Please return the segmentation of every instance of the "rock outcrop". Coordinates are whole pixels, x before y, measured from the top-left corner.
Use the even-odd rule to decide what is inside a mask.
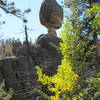
[[[5,79],[6,85],[6,90],[9,90],[9,88],[13,88],[14,90],[14,94],[12,100],[38,100],[35,98],[40,98],[38,92],[37,94],[36,89],[40,88],[40,84],[37,80],[37,78],[35,66],[40,66],[45,74],[50,76],[55,74],[56,72],[57,66],[60,64],[61,60],[61,54],[57,51],[55,47],[49,44],[51,43],[57,46],[59,46],[59,42],[61,42],[60,38],[50,36],[47,34],[45,35],[43,35],[38,38],[36,45],[30,45],[30,55],[28,58],[27,53],[27,47],[24,43],[22,46],[22,43],[19,47],[13,48],[14,52],[16,56],[17,57],[7,57],[0,60],[0,81],[2,81],[2,79]]]
[[[27,46],[25,42],[24,42],[23,46],[20,42],[14,44],[13,48],[13,52],[15,56],[15,57],[4,58],[0,60],[0,80],[1,82],[4,78],[5,80],[5,84],[6,84],[5,88],[8,92],[9,88],[13,88],[14,90],[14,94],[12,98],[12,100],[43,100],[40,95],[40,94],[37,93],[37,89],[41,89],[41,85],[37,80],[38,75],[37,77],[35,66],[40,66],[45,74],[51,76],[55,74],[57,70],[57,66],[60,65],[62,56],[60,52],[56,50],[59,45],[59,44],[61,41],[61,39],[56,36],[56,29],[60,28],[62,24],[63,18],[63,9],[58,4],[56,1],[57,0],[44,0],[41,7],[40,12],[40,18],[41,24],[47,27],[48,29],[48,34],[43,34],[38,37],[36,44],[32,45],[29,44],[29,49]]]

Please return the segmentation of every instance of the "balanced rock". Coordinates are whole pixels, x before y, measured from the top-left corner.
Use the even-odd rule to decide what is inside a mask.
[[[56,29],[60,28],[62,24],[63,18],[63,10],[61,6],[55,1],[57,0],[44,0],[41,6],[40,11],[40,20],[41,24],[48,28],[51,28],[52,27]]]

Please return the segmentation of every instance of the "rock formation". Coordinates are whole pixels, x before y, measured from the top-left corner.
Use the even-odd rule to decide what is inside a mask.
[[[44,73],[48,75],[52,75],[56,73],[57,66],[60,64],[61,58],[61,54],[57,52],[55,48],[49,45],[48,44],[53,41],[53,43],[58,44],[61,40],[58,38],[51,39],[51,37],[47,35],[45,37],[45,34],[41,40],[40,38],[39,44],[35,45],[30,45],[30,54],[31,54],[29,58],[29,62],[28,63],[27,52],[27,47],[24,45],[22,45],[15,49],[13,49],[15,52],[16,57],[7,57],[0,60],[0,82],[3,79],[5,79],[6,83],[6,89],[13,88],[14,90],[14,94],[12,100],[38,100],[36,99],[38,96],[35,90],[37,87],[38,89],[40,84],[37,81],[37,77],[35,67],[36,65],[40,66],[43,70]],[[44,43],[46,42],[47,44]],[[31,95],[35,95],[33,96]],[[36,95],[36,98],[35,96]]]
[[[55,46],[59,46],[59,44],[61,41],[61,39],[57,37],[56,38],[56,33],[55,29],[56,29],[60,28],[62,23],[63,17],[63,11],[61,7],[57,4],[56,0],[44,0],[44,2],[42,4],[40,11],[40,20],[42,24],[48,28],[48,34],[43,34],[38,37],[36,44],[32,45],[29,45],[29,49],[30,55],[27,55],[27,47],[24,42],[24,44],[19,43],[19,42],[14,44],[13,49],[14,57],[7,57],[0,60],[0,80],[1,82],[4,78],[5,80],[5,84],[6,84],[5,88],[8,92],[9,88],[13,88],[14,90],[14,94],[12,98],[12,100],[43,100],[40,95],[41,94],[38,94],[36,90],[39,89],[41,89],[41,85],[37,80],[38,75],[37,77],[35,66],[40,66],[45,74],[50,76],[55,74],[57,69],[57,66],[60,65],[62,56],[59,51],[57,51]]]
[[[56,2],[56,0],[44,0],[41,6],[40,11],[40,20],[41,24],[48,28],[48,34],[50,34],[56,36],[56,29],[60,28],[62,24],[63,18],[63,10],[61,6],[57,4],[59,3]]]

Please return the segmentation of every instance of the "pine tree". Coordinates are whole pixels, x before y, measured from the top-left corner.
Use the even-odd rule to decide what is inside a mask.
[[[75,63],[77,61],[79,61],[79,63],[81,63],[80,69],[84,68],[82,66],[87,69],[87,67],[95,66],[96,70],[98,67],[97,60],[100,52],[99,48],[100,48],[99,44],[99,40],[98,36],[100,33],[99,26],[100,28],[99,24],[99,20],[100,20],[99,16],[100,16],[99,12],[100,6],[97,5],[99,5],[97,1],[95,1],[95,2],[91,0],[91,3],[90,1],[82,0],[65,0],[65,3],[63,3],[67,6],[65,7],[70,7],[70,9],[72,13],[70,17],[71,18],[67,18],[67,22],[68,20],[70,24],[71,22],[72,29],[70,29],[71,33],[70,35],[73,35],[74,39],[74,41],[73,50],[77,53],[72,54],[70,60],[71,58],[74,62],[73,61],[74,66],[76,66]],[[92,14],[93,15],[93,12],[94,12],[96,13],[95,16],[90,16]],[[77,56],[79,52],[79,56],[77,58]],[[82,50],[84,49],[84,51],[80,51]],[[64,27],[67,28],[67,26]],[[76,64],[80,65],[78,63]],[[96,4],[91,4],[94,3]],[[72,40],[67,40],[70,41]],[[81,64],[84,63],[83,65]],[[96,8],[96,12],[95,10]],[[92,9],[93,11],[92,13],[92,11]],[[91,13],[90,15],[89,13]],[[67,31],[66,33],[68,33]],[[78,49],[79,47],[79,51]],[[95,25],[97,26],[94,26]],[[74,57],[76,58],[73,58]],[[87,65],[84,65],[85,64]]]
[[[26,13],[30,12],[31,10],[29,8],[24,10],[24,12],[20,11],[22,10],[18,8],[18,10],[15,6],[15,3],[14,2],[10,2],[10,3],[6,1],[8,0],[0,0],[0,8],[7,13],[11,14],[19,18],[25,22],[26,24],[27,20],[24,15]],[[4,24],[4,21],[3,22]]]

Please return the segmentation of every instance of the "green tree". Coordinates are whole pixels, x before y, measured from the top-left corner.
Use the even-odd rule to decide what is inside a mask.
[[[60,49],[64,57],[62,60],[62,64],[58,66],[57,74],[51,77],[47,76],[41,72],[43,71],[38,67],[37,68],[37,72],[39,77],[39,81],[44,85],[48,84],[47,85],[49,90],[55,93],[56,94],[52,97],[50,98],[53,100],[99,100],[100,95],[100,91],[99,87],[100,81],[98,75],[96,77],[96,73],[95,69],[98,67],[96,63],[99,61],[97,59],[99,55],[97,54],[98,48],[98,44],[97,46],[98,41],[98,37],[97,39],[98,34],[100,34],[99,30],[100,24],[100,6],[93,0],[87,0],[89,1],[83,0],[65,0],[64,4],[65,4],[66,7],[70,7],[71,13],[72,13],[68,18],[67,14],[65,19],[64,26],[62,30],[60,35],[63,42],[61,43],[60,44]],[[91,74],[87,75],[86,72],[91,69],[95,71],[95,75],[92,76]],[[67,84],[66,83],[71,85],[71,87],[75,87],[71,91],[68,85],[63,85],[65,87],[62,87],[62,84],[61,83]],[[78,75],[78,76],[75,80],[75,78],[72,80],[70,79],[74,77],[74,75]]]
[[[81,47],[85,49],[84,50],[85,52],[81,54],[88,53],[87,52],[88,49],[89,51],[91,46],[91,48],[95,48],[93,52],[95,52],[94,54],[87,56],[86,63],[89,59],[91,61],[87,64],[90,64],[90,67],[92,63],[93,65],[94,63],[95,68],[98,68],[97,60],[99,55],[100,57],[100,52],[99,48],[100,48],[99,44],[99,40],[98,36],[100,35],[99,23],[100,17],[99,19],[100,15],[99,10],[100,8],[99,3],[100,5],[100,1],[96,0],[65,0],[65,3],[66,7],[69,7],[72,13],[69,19],[70,22],[73,28],[73,30],[72,30],[75,37],[75,35],[79,38],[77,42],[77,39],[74,41],[80,44]],[[86,46],[86,48],[84,47],[82,47],[82,44],[83,44],[87,45]],[[78,28],[79,31],[77,31],[77,25],[81,28]],[[82,55],[80,56],[81,58],[79,60],[83,57],[84,59],[84,54],[82,57]],[[93,62],[91,63],[92,60],[96,61],[95,62],[95,63]],[[83,40],[85,39],[86,41]],[[90,16],[91,14],[91,18]],[[81,45],[80,43],[82,43]],[[86,57],[87,54],[85,56]]]

